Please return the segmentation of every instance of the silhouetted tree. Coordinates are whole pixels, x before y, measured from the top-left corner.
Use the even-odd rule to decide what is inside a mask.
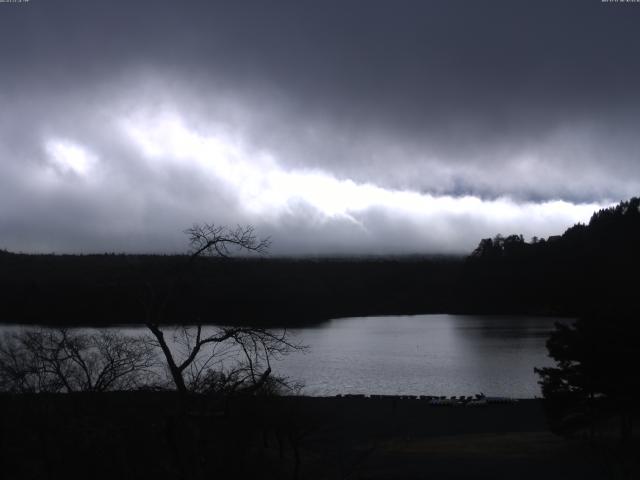
[[[271,377],[271,361],[302,347],[289,340],[286,330],[277,333],[273,331],[256,327],[208,327],[200,325],[189,327],[180,327],[172,331],[169,339],[167,339],[167,329],[154,325],[148,325],[156,340],[149,344],[159,347],[163,352],[169,374],[178,391],[183,392],[252,393],[267,387],[274,389],[278,385],[287,386],[286,380]]]
[[[621,315],[640,314],[640,304],[636,300],[635,278],[640,267],[640,198],[633,198],[615,206],[595,212],[587,225],[579,223],[569,228],[561,235],[555,235],[527,243],[521,235],[497,236],[482,240],[466,261],[459,285],[459,301],[468,312],[490,312],[550,314],[576,317],[598,313],[613,313]]]
[[[5,333],[0,340],[0,390],[25,393],[126,390],[148,385],[154,375],[153,368],[156,363],[156,355],[148,343],[139,337],[129,336],[109,331],[100,331],[92,334],[64,329],[28,329]]]
[[[621,419],[621,437],[628,440],[631,432],[631,419],[640,399],[640,382],[635,365],[640,354],[640,331],[632,319],[621,317],[593,316],[582,318],[572,325],[557,323],[555,330],[547,341],[548,354],[557,362],[557,366],[537,369],[544,396],[549,402],[554,413],[559,417],[575,417],[579,415],[592,422],[596,416],[619,415]]]
[[[159,298],[149,283],[149,293],[146,310],[147,314],[145,324],[155,339],[153,343],[162,351],[170,377],[179,392],[198,391],[238,392],[251,393],[274,383],[269,381],[272,372],[271,359],[302,347],[290,341],[286,330],[277,333],[267,329],[247,326],[237,327],[203,327],[201,323],[193,327],[180,327],[168,340],[162,325],[164,310],[172,293],[172,288]],[[263,254],[268,250],[270,239],[257,239],[252,226],[230,228],[209,224],[194,226],[186,231],[191,245],[191,252],[186,263],[189,268],[200,256],[228,257],[237,252],[245,252]],[[225,323],[222,318],[218,323]]]

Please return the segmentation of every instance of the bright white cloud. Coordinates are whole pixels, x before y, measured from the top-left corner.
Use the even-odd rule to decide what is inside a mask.
[[[557,235],[576,222],[588,220],[593,211],[604,206],[598,203],[576,204],[568,200],[520,201],[499,190],[492,199],[482,199],[470,190],[429,188],[449,178],[461,178],[455,163],[444,160],[432,167],[417,149],[399,148],[400,140],[382,136],[362,150],[347,147],[342,157],[366,169],[368,151],[375,151],[378,164],[388,170],[364,177],[336,167],[335,149],[322,150],[319,145],[332,143],[329,133],[297,149],[288,148],[298,140],[295,127],[289,130],[291,141],[279,133],[277,141],[269,141],[269,124],[276,130],[288,120],[265,108],[260,113],[262,121],[254,123],[249,107],[231,97],[221,104],[216,96],[198,103],[181,97],[172,89],[170,99],[161,93],[143,101],[116,95],[97,96],[95,109],[86,110],[83,99],[66,99],[61,103],[79,106],[75,109],[44,105],[32,113],[27,123],[37,124],[47,111],[63,113],[48,116],[46,125],[40,125],[24,144],[38,147],[9,150],[10,142],[0,143],[0,170],[0,221],[6,225],[0,246],[14,250],[72,252],[128,251],[179,252],[186,248],[182,231],[192,223],[208,221],[225,224],[252,223],[260,234],[273,237],[272,254],[320,254],[463,253],[471,251],[480,239],[497,234],[522,233],[525,237]],[[525,168],[517,175],[533,176],[541,171],[538,157],[526,157]],[[405,184],[385,179],[396,171],[419,180]],[[305,162],[306,151],[319,161]],[[480,165],[466,174],[484,173]],[[387,141],[389,148],[376,148]],[[46,221],[30,222],[35,217]]]
[[[371,183],[358,183],[348,179],[339,179],[329,173],[316,169],[285,169],[277,162],[277,153],[250,150],[239,139],[227,138],[217,132],[192,131],[178,114],[173,113],[154,118],[139,117],[120,122],[120,127],[148,161],[155,162],[157,168],[168,165],[191,169],[195,175],[204,175],[213,182],[223,182],[237,197],[238,203],[244,210],[243,215],[253,221],[276,223],[284,217],[303,215],[298,221],[305,223],[325,224],[329,222],[345,221],[366,232],[378,228],[369,224],[371,211],[384,212],[402,222],[416,226],[418,237],[424,236],[424,240],[433,242],[433,231],[444,233],[447,221],[453,226],[465,221],[484,225],[491,229],[487,233],[502,231],[522,231],[534,234],[554,233],[574,223],[587,221],[594,210],[602,206],[597,204],[574,204],[564,201],[557,201],[518,203],[505,197],[487,201],[473,196],[439,196],[407,190],[388,189]],[[457,237],[468,232],[465,226],[460,224],[460,234],[448,230],[447,234],[458,246],[461,239]],[[300,205],[305,206],[301,215]]]
[[[57,169],[63,173],[72,173],[81,176],[87,176],[98,161],[94,155],[81,146],[71,141],[63,139],[50,139],[45,142],[45,149],[52,165]]]

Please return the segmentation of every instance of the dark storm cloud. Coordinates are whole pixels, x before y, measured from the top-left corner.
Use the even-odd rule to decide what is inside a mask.
[[[0,4],[0,95],[1,241],[14,249],[179,249],[179,231],[191,222],[212,218],[222,222],[251,221],[279,238],[282,252],[463,250],[497,229],[537,234],[551,233],[586,215],[580,207],[570,212],[548,202],[603,204],[636,194],[640,185],[640,93],[640,6],[592,1],[505,2],[411,1],[292,2],[34,1],[24,4]],[[202,143],[215,150],[214,137],[234,145],[231,158],[245,169],[234,176],[198,163],[208,150],[193,150]],[[345,208],[294,188],[305,172],[325,187],[344,192],[335,196],[361,206]],[[444,206],[447,198],[484,198],[485,204],[461,213]],[[413,211],[403,191],[415,192],[419,203],[441,209],[435,213]],[[165,150],[150,156],[137,141],[151,141]],[[174,138],[167,125],[178,124],[190,132]],[[259,187],[260,202],[248,191],[246,176]],[[156,118],[174,119],[163,125],[154,124]],[[284,191],[294,196],[283,200],[276,193]],[[519,214],[504,213],[513,203]],[[262,178],[279,179],[264,187]],[[255,166],[255,157],[268,158]]]

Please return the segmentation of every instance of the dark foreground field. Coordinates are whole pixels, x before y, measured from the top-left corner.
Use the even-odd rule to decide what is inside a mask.
[[[436,407],[419,400],[288,397],[215,400],[199,396],[183,400],[171,393],[135,392],[128,393],[16,396],[0,396],[0,445],[2,473],[7,478],[172,478],[405,478],[544,479],[631,478],[624,465],[602,447],[582,440],[566,440],[549,432],[541,403],[533,399],[511,404],[476,407]]]

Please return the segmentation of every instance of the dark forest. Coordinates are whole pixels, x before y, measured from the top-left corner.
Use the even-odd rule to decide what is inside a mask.
[[[200,258],[190,264],[188,255],[169,256],[108,254],[100,255],[29,255],[1,251],[0,257],[1,318],[13,323],[80,325],[105,325],[142,323],[141,302],[147,284],[151,283],[159,292],[172,293],[164,320],[168,323],[250,324],[276,326],[302,325],[347,316],[438,313],[516,313],[575,317],[588,313],[638,314],[634,279],[640,257],[640,199],[632,198],[613,207],[595,212],[588,224],[576,224],[560,235],[526,240],[520,234],[500,235],[482,240],[469,256],[326,258]]]

